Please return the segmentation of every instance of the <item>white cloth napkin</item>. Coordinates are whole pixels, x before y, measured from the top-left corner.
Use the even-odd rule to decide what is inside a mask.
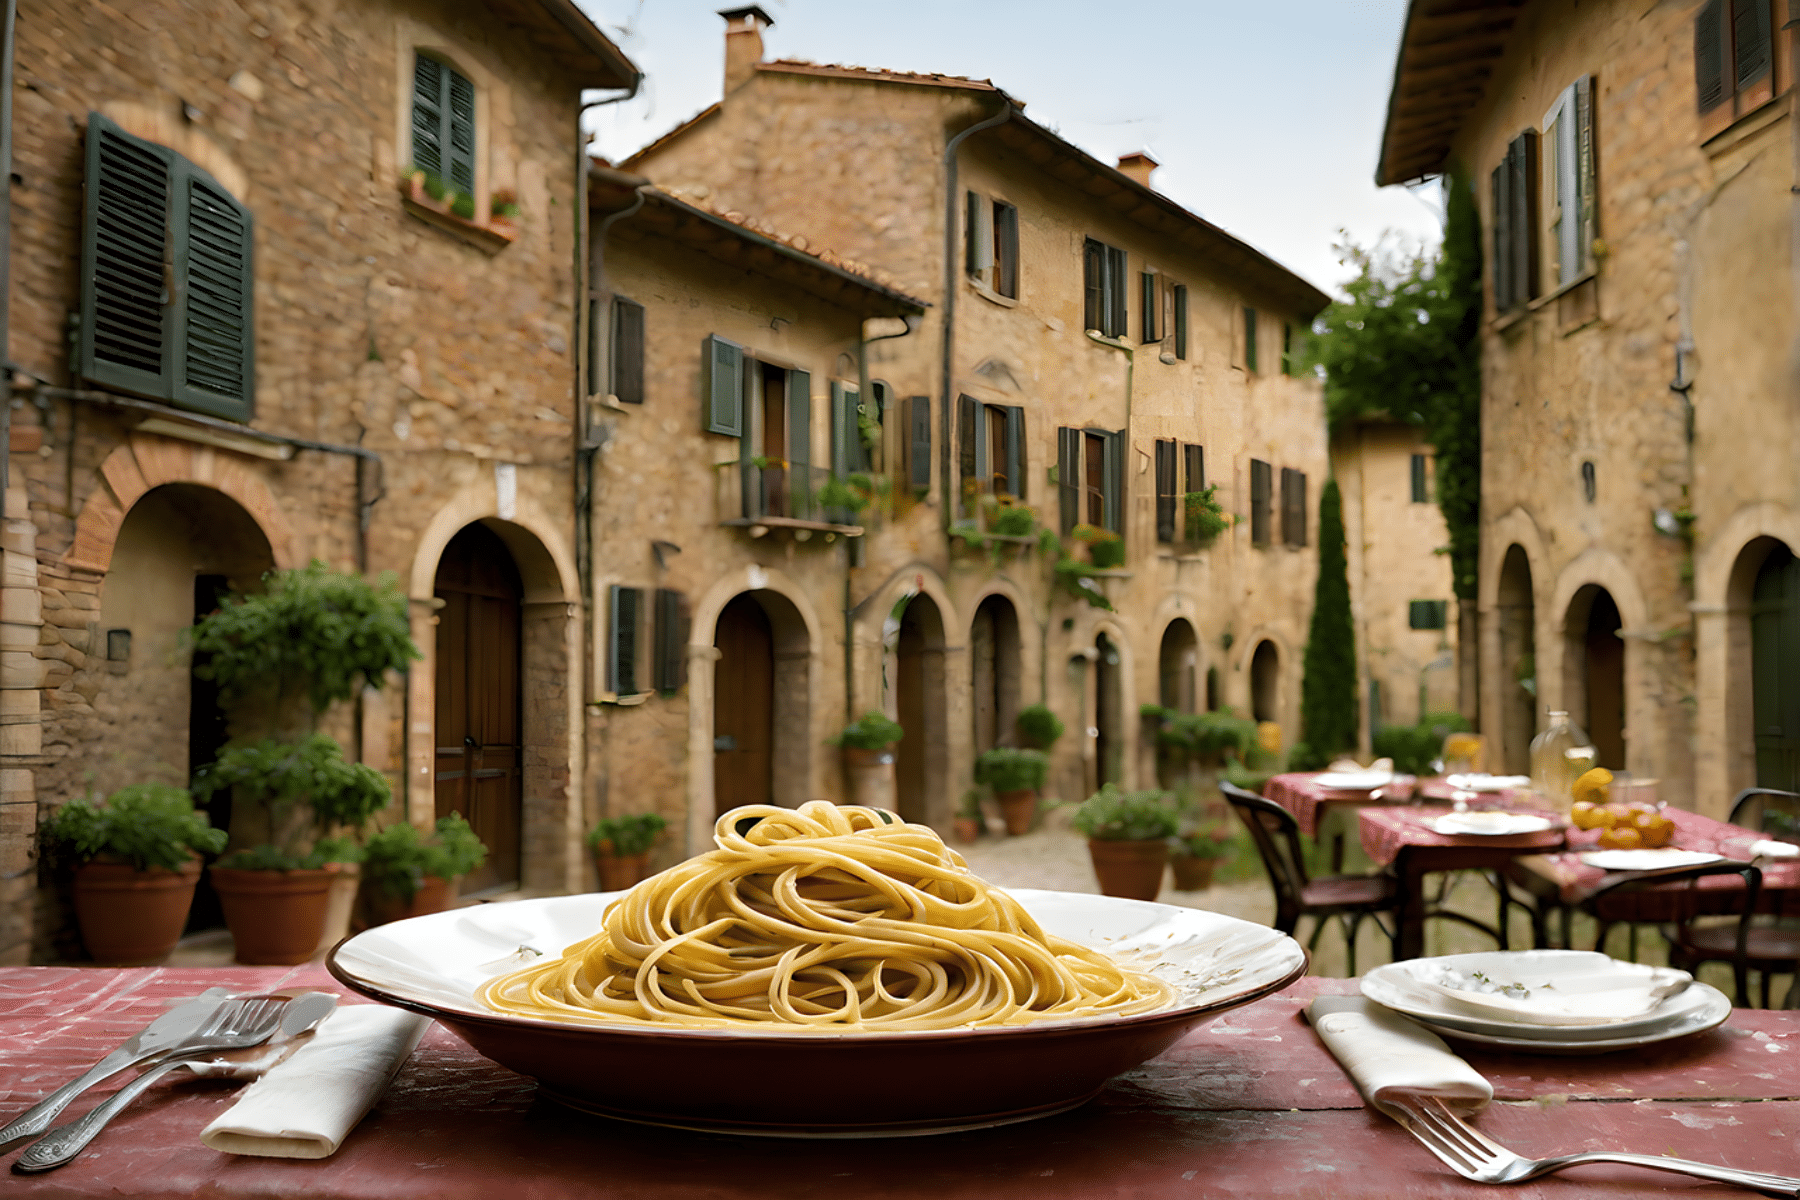
[[[1399,1121],[1402,1114],[1386,1102],[1391,1095],[1401,1093],[1434,1096],[1464,1113],[1478,1112],[1492,1100],[1493,1090],[1487,1080],[1451,1051],[1443,1040],[1409,1019],[1361,997],[1318,996],[1307,1009],[1308,1018],[1323,1042],[1351,1077],[1368,1103]]]
[[[329,1157],[380,1097],[430,1026],[430,1019],[381,1005],[358,1005],[338,1008],[303,1046],[244,1090],[237,1103],[202,1131],[201,1142],[214,1149],[233,1154],[314,1159]]]
[[[1767,839],[1754,841],[1749,849],[1753,857],[1780,858],[1789,858],[1800,856],[1800,846]]]

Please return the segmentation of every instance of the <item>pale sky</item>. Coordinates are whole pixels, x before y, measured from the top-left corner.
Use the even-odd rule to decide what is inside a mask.
[[[1142,148],[1162,163],[1153,184],[1167,195],[1333,293],[1347,274],[1331,250],[1340,228],[1365,245],[1389,230],[1414,241],[1438,239],[1437,190],[1376,189],[1373,177],[1405,0],[1144,0],[1100,5],[1088,0],[910,0],[902,5],[853,0],[761,0],[776,23],[765,35],[765,56],[987,78],[1027,105],[1028,115],[1105,162]],[[647,74],[639,97],[595,112],[590,122],[598,153],[617,161],[720,98],[725,0],[576,0]]]

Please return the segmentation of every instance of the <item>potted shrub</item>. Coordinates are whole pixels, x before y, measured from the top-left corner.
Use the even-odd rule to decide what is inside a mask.
[[[225,848],[227,832],[211,827],[206,813],[196,811],[189,791],[163,783],[140,783],[118,789],[101,804],[82,797],[63,805],[45,826],[42,836],[54,853],[77,861],[74,877],[74,903],[83,941],[94,960],[103,965],[137,965],[159,961],[175,946],[185,926],[201,866],[200,854],[216,854]]]
[[[1028,832],[1036,812],[1038,796],[1048,774],[1048,756],[1041,751],[1027,748],[997,747],[980,754],[975,765],[975,780],[992,790],[1001,809],[1009,835],[1019,835]]]
[[[212,869],[240,963],[298,964],[346,931],[325,927],[334,877],[345,876],[341,889],[355,895],[354,837],[366,821],[393,799],[387,779],[367,765],[346,762],[336,741],[318,729],[325,712],[420,657],[409,636],[406,602],[389,575],[377,586],[314,561],[308,568],[270,573],[260,593],[229,596],[191,631],[193,649],[202,657],[195,674],[214,680],[231,712],[235,737],[216,762],[197,771],[193,786],[197,796],[233,789],[232,854]]]
[[[1184,518],[1183,529],[1185,540],[1201,548],[1207,547],[1233,522],[1215,497],[1218,484],[1213,484],[1200,491],[1184,493],[1182,497]]]
[[[1177,832],[1178,819],[1172,796],[1156,790],[1125,792],[1110,782],[1076,808],[1071,825],[1088,839],[1090,856],[1103,894],[1153,901],[1159,893],[1169,851],[1168,839]]]
[[[1219,863],[1232,858],[1235,848],[1230,827],[1227,822],[1219,821],[1184,836],[1176,836],[1171,843],[1170,865],[1176,890],[1188,891],[1203,890],[1211,886],[1214,871]]]
[[[1015,727],[1026,745],[1048,752],[1064,732],[1064,725],[1046,705],[1040,703],[1021,709],[1015,720]]]
[[[602,818],[585,837],[594,859],[602,891],[616,891],[630,888],[650,875],[648,864],[650,851],[666,826],[666,819],[657,814],[648,813]]]
[[[963,844],[972,844],[978,839],[984,820],[981,805],[981,793],[979,789],[969,789],[964,792],[952,821],[954,836]]]
[[[481,866],[489,852],[460,813],[453,812],[437,821],[432,836],[422,837],[415,825],[400,821],[369,837],[364,848],[363,879],[371,925],[446,910],[455,902],[457,880]]]
[[[871,711],[846,727],[832,743],[841,749],[850,784],[852,803],[891,810],[895,807],[894,755],[893,748],[904,736],[903,728],[880,711]]]

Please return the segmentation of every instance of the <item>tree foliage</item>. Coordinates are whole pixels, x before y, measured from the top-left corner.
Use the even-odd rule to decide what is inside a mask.
[[[1321,495],[1318,542],[1319,566],[1314,605],[1304,659],[1301,706],[1302,735],[1307,752],[1295,757],[1326,758],[1356,747],[1358,728],[1358,676],[1340,490],[1335,478],[1327,481]],[[1292,765],[1311,766],[1311,762]]]

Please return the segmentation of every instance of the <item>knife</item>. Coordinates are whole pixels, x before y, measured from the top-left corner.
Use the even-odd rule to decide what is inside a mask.
[[[117,1073],[161,1055],[196,1031],[230,994],[226,989],[215,987],[170,1009],[103,1058],[82,1075],[43,1098],[15,1120],[0,1130],[0,1153],[15,1143],[41,1134],[71,1101],[90,1087]]]

